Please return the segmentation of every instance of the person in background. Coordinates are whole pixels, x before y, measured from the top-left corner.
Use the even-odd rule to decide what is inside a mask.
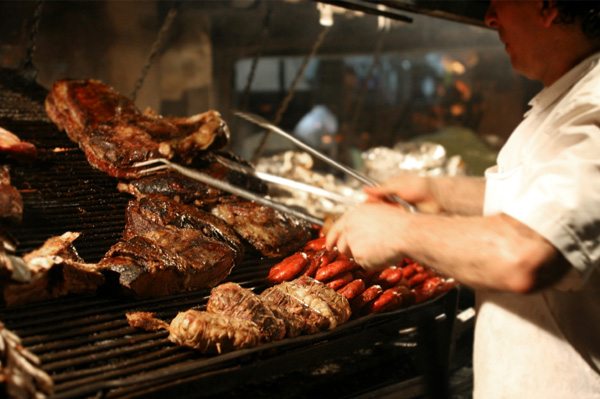
[[[380,188],[364,188],[371,200],[344,214],[327,232],[327,244],[352,257],[367,269],[383,268],[407,256],[450,276],[475,291],[477,312],[474,343],[474,397],[480,399],[507,398],[600,398],[600,1],[492,0],[485,17],[486,25],[496,29],[515,70],[528,78],[541,81],[545,88],[529,102],[531,107],[499,153],[496,165],[486,170],[484,178],[455,177],[434,178],[402,176],[383,183]],[[383,200],[390,193],[428,209],[436,208],[440,213],[409,212]]]

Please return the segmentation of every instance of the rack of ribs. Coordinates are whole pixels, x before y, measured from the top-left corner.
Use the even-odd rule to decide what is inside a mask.
[[[101,82],[93,79],[81,80],[59,80],[54,84],[45,101],[46,113],[59,129],[64,130],[72,141],[77,143],[84,152],[90,164],[114,177],[125,178],[136,178],[140,176],[132,164],[137,162],[158,158],[164,158],[188,165],[198,153],[207,149],[220,149],[229,142],[229,130],[218,112],[212,110],[188,117],[163,117],[150,110],[141,113],[132,101]]]

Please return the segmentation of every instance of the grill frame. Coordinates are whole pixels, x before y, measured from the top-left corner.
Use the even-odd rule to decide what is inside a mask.
[[[181,397],[219,397],[236,396],[236,392],[255,397],[299,397],[328,395],[340,398],[370,391],[382,385],[420,377],[436,397],[443,397],[435,388],[444,389],[458,295],[457,289],[420,305],[350,321],[332,331],[293,338],[217,356],[205,356],[187,348],[177,347],[169,342],[165,331],[150,333],[128,326],[125,312],[137,310],[156,312],[158,317],[170,321],[178,312],[191,308],[204,309],[210,291],[202,290],[153,299],[133,300],[106,289],[93,296],[72,296],[11,308],[0,307],[0,320],[21,337],[25,347],[40,357],[43,369],[55,380],[55,398],[152,398],[167,395]],[[122,235],[126,205],[132,197],[117,190],[118,180],[92,168],[81,150],[51,123],[45,114],[43,104],[47,90],[24,80],[13,71],[0,68],[0,125],[37,146],[39,158],[31,164],[11,164],[11,179],[24,198],[23,223],[10,229],[18,241],[18,253],[22,254],[38,248],[47,239],[70,230],[83,233],[74,243],[83,260],[96,263]],[[258,292],[267,287],[265,277],[276,260],[250,259],[236,267],[226,281],[233,281]]]

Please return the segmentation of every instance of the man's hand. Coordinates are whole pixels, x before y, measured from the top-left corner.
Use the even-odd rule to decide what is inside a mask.
[[[376,202],[385,201],[386,197],[391,195],[395,195],[408,202],[415,205],[419,211],[427,213],[440,213],[441,207],[433,193],[430,179],[426,177],[410,174],[403,174],[386,181],[377,187],[371,187],[365,186],[364,190],[367,195],[367,202]]]
[[[365,269],[381,269],[397,263],[405,257],[399,248],[400,238],[403,232],[403,221],[406,211],[399,206],[382,203],[370,203],[357,206],[346,213],[334,223],[327,234],[326,244],[329,249],[337,247],[340,252],[352,258]]]

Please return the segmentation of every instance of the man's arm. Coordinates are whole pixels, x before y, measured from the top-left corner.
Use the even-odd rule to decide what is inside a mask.
[[[389,195],[397,195],[401,198],[416,205],[417,209],[425,213],[447,213],[463,215],[482,215],[485,190],[485,182],[484,178],[468,177],[426,177],[411,175],[402,175],[385,182],[378,187],[365,187],[365,191],[369,196],[372,203],[382,200]]]
[[[439,271],[474,289],[492,289],[525,293],[537,290],[555,282],[567,272],[569,266],[556,249],[544,238],[520,222],[504,214],[486,217],[480,216],[453,216],[420,214],[412,214],[397,206],[383,203],[362,204],[348,212],[333,225],[327,235],[327,247],[337,246],[340,251],[350,256],[367,269],[379,269],[396,263],[406,256]]]

